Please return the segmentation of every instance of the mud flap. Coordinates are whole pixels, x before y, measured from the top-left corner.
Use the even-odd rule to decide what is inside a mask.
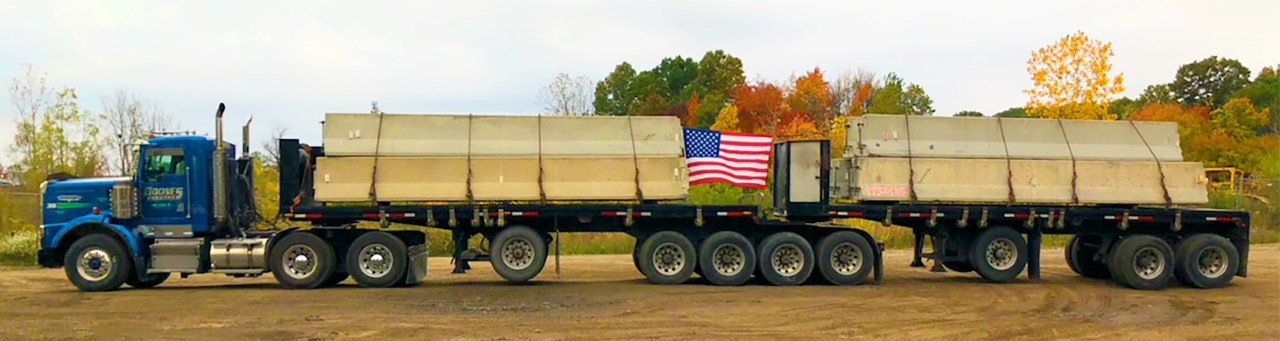
[[[428,264],[428,254],[426,243],[410,246],[407,251],[409,260],[408,267],[405,272],[404,285],[409,286],[424,282],[427,276]]]

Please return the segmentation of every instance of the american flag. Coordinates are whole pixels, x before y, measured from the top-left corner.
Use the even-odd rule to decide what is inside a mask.
[[[689,170],[690,185],[715,182],[729,183],[735,186],[762,189],[766,188],[766,183],[772,140],[769,136],[717,131],[704,129],[684,128],[685,153]]]

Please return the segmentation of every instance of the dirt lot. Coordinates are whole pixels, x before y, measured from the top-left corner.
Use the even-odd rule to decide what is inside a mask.
[[[556,278],[551,264],[535,284],[519,286],[505,284],[483,263],[467,275],[448,275],[448,259],[432,259],[429,283],[413,288],[375,290],[358,288],[349,282],[337,288],[307,291],[278,290],[270,278],[234,279],[210,275],[172,280],[157,289],[88,294],[76,292],[57,269],[0,269],[0,339],[80,339],[88,337],[162,339],[308,339],[387,338],[451,339],[500,338],[504,339],[691,338],[697,337],[771,339],[779,337],[981,339],[1104,338],[1129,335],[1133,339],[1274,339],[1280,331],[1280,244],[1255,247],[1248,279],[1238,278],[1228,289],[1200,290],[1179,287],[1157,292],[1130,291],[1105,281],[1083,279],[1069,272],[1062,260],[1061,250],[1045,250],[1046,268],[1042,283],[1023,281],[1000,285],[984,283],[972,274],[937,274],[906,266],[910,254],[899,250],[887,253],[887,281],[882,285],[839,287],[816,285],[783,288],[758,285],[728,288],[697,284],[665,286],[647,285],[633,269],[628,255],[564,257],[562,280]]]

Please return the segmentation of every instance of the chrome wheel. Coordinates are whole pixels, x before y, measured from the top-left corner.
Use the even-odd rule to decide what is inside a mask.
[[[686,264],[686,256],[679,246],[674,243],[667,242],[660,245],[656,248],[653,254],[653,266],[657,272],[665,276],[671,276],[675,275],[683,270]]]
[[[736,245],[728,244],[724,244],[716,248],[713,254],[712,264],[715,271],[721,275],[726,276],[732,276],[738,274],[744,269],[746,261],[746,255],[743,249]]]
[[[291,246],[286,249],[282,258],[282,269],[285,269],[284,273],[290,277],[297,279],[304,279],[310,277],[316,270],[318,261],[317,257],[317,253],[312,247],[305,245],[300,244]]]
[[[1008,270],[1014,266],[1018,257],[1018,253],[1017,248],[1013,241],[1003,238],[992,240],[992,242],[987,246],[985,257],[988,264],[993,268],[1000,271]]]
[[[81,277],[91,281],[100,281],[106,278],[111,272],[113,265],[113,261],[109,254],[101,248],[93,247],[84,250],[81,254],[77,263],[77,271]]]
[[[1220,247],[1212,246],[1202,250],[1197,259],[1199,272],[1204,276],[1208,278],[1219,278],[1227,272],[1229,262],[1228,253]]]
[[[800,248],[795,245],[787,244],[778,247],[770,258],[771,264],[777,273],[785,277],[790,277],[800,273],[804,266],[804,256]]]
[[[506,266],[513,270],[521,270],[530,266],[534,260],[535,251],[532,243],[525,239],[519,238],[512,239],[502,247],[502,260]]]
[[[1166,261],[1164,256],[1156,247],[1146,246],[1138,250],[1135,254],[1133,265],[1133,269],[1140,278],[1147,280],[1157,279],[1164,271]]]
[[[361,273],[372,278],[380,278],[385,276],[392,270],[395,260],[390,249],[384,245],[380,244],[370,244],[361,249],[358,263]]]
[[[845,275],[851,275],[857,272],[861,267],[863,263],[861,251],[858,246],[852,243],[846,242],[838,245],[833,249],[830,258],[830,262],[833,268],[838,274]]]

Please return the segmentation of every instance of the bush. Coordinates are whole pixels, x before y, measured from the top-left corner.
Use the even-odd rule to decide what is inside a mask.
[[[0,238],[0,264],[5,265],[30,266],[36,265],[36,254],[39,247],[38,233],[34,230],[22,230],[12,232],[7,235]]]

